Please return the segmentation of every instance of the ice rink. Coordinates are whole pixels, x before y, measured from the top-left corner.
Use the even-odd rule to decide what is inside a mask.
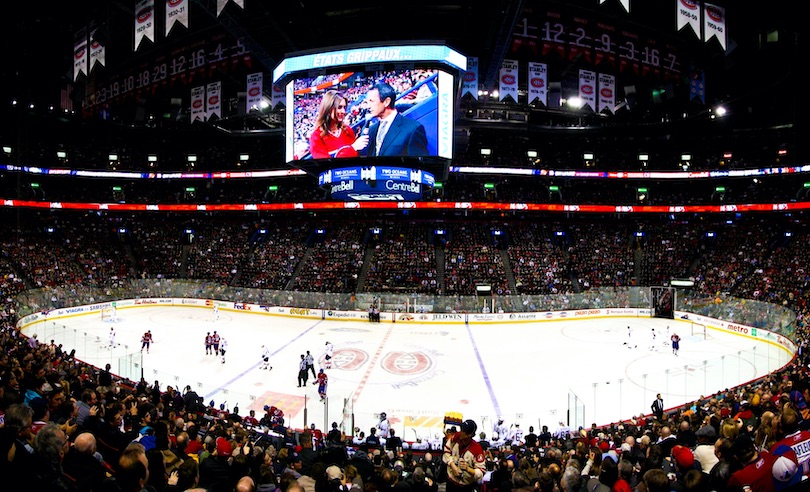
[[[552,431],[563,420],[575,425],[605,424],[649,411],[655,394],[661,392],[667,409],[707,394],[757,378],[786,364],[791,356],[775,345],[710,328],[707,337],[693,334],[690,322],[650,318],[603,318],[587,321],[561,320],[525,323],[465,325],[326,321],[220,310],[217,319],[209,307],[140,307],[118,309],[116,322],[103,321],[97,313],[40,322],[26,328],[26,334],[40,333],[40,341],[62,343],[67,350],[75,348],[77,358],[101,367],[110,362],[115,373],[119,354],[126,353],[140,363],[140,335],[150,329],[155,340],[149,353],[142,354],[142,375],[151,383],[158,380],[162,389],[190,385],[208,403],[238,405],[243,416],[252,408],[260,418],[264,405],[275,405],[284,410],[288,425],[299,428],[312,423],[327,430],[332,422],[342,422],[346,401],[354,408],[355,424],[365,431],[376,423],[376,414],[385,411],[403,440],[430,437],[441,430],[443,414],[456,411],[477,421],[481,430],[489,431],[495,418],[501,415],[508,424],[520,423],[523,429],[548,425]],[[328,401],[320,403],[311,373],[306,387],[297,387],[298,362],[307,349],[316,357],[316,373],[327,341],[334,345],[333,368],[329,369]],[[204,352],[205,333],[216,331],[229,342],[225,362]],[[272,371],[259,370],[262,344],[270,347]],[[668,335],[676,332],[682,337],[680,355],[672,355]],[[108,347],[110,328],[116,331],[114,351]],[[658,332],[654,343],[650,333]]]

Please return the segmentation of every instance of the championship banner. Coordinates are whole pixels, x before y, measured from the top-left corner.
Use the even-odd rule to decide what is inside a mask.
[[[88,48],[87,33],[86,29],[82,29],[77,34],[74,43],[74,59],[73,63],[74,73],[74,82],[81,73],[87,75],[88,57]]]
[[[103,67],[106,65],[106,49],[96,38],[97,29],[95,29],[90,33],[89,48],[89,63],[90,71],[94,70],[96,62]]]
[[[624,8],[627,13],[631,12],[630,11],[630,0],[619,0],[621,4]],[[607,1],[605,0],[599,0],[599,5],[603,4]]]
[[[179,22],[182,25],[187,28],[189,27],[188,20],[189,19],[188,12],[188,0],[166,0],[165,29],[166,37],[173,27],[175,23]]]
[[[467,57],[467,70],[463,76],[462,92],[461,97],[463,97],[467,94],[471,94],[474,99],[478,100],[478,71],[479,61],[477,57]]]
[[[583,107],[588,106],[590,107],[592,111],[596,111],[595,96],[596,91],[595,87],[596,83],[596,75],[594,71],[579,70],[579,96],[583,102]]]
[[[217,0],[217,14],[215,15],[219,16],[224,9],[225,7],[231,0]],[[235,4],[244,9],[244,0],[232,0]]]
[[[272,92],[271,97],[272,95],[271,103],[273,108],[276,108],[279,104],[286,105],[286,98],[284,89],[276,84],[272,84]]]
[[[677,30],[679,31],[687,25],[691,27],[696,36],[700,39],[700,15],[701,5],[699,0],[678,0],[677,5],[677,11],[676,15],[677,21]]]
[[[246,92],[247,90],[246,105],[246,112],[249,112],[253,109],[259,109],[261,104],[263,88],[262,86],[263,82],[263,72],[251,74],[247,74],[247,85]]]
[[[725,9],[712,4],[706,3],[704,11],[704,42],[709,42],[712,37],[716,37],[721,46],[725,51],[726,47],[726,42]]]
[[[217,81],[208,84],[206,88],[206,119],[210,120],[214,116],[221,119],[221,82]]]
[[[141,0],[136,4],[134,24],[135,22],[134,37],[134,49],[137,51],[142,40],[146,38],[154,43],[154,0]]]
[[[599,84],[597,106],[597,112],[601,112],[606,109],[615,114],[616,103],[615,100],[615,77],[612,75],[600,73],[598,78]]]
[[[205,121],[205,86],[200,86],[191,89],[191,109],[190,113],[191,119],[191,124],[198,120],[201,121]]]
[[[547,79],[547,64],[534,62],[529,62],[528,67],[528,76],[529,80],[528,87],[528,103],[531,104],[536,100],[537,100],[547,107],[547,88],[548,84]]]
[[[518,102],[518,62],[515,60],[510,60],[504,59],[499,74],[499,101],[503,101],[507,97],[511,97],[514,102]]]

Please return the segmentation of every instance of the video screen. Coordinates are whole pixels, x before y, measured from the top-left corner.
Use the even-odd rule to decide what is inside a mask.
[[[290,80],[286,88],[287,102],[287,161],[297,160],[390,157],[440,157],[451,159],[453,146],[453,107],[457,88],[452,74],[436,68],[420,68],[416,66],[397,70],[371,71],[344,71]]]

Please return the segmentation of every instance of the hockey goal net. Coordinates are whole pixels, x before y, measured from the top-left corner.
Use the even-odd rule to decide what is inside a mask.
[[[699,337],[703,339],[708,339],[707,329],[706,325],[698,323],[692,322],[691,325],[691,335]]]
[[[116,320],[116,309],[112,307],[105,307],[101,309],[101,317],[102,321],[112,322]]]

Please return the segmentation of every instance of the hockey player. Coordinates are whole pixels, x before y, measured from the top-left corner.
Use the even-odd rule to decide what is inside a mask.
[[[657,336],[654,328],[651,329],[651,334],[650,351],[657,351],[656,342],[656,338]]]
[[[673,333],[670,338],[672,350],[672,353],[677,356],[678,355],[680,338],[678,334],[677,333]]]
[[[142,353],[145,348],[148,354],[152,340],[152,335],[150,330],[149,330],[143,334],[141,340],[142,345],[141,350]]]
[[[261,348],[262,350],[261,354],[262,362],[259,369],[268,370],[272,370],[272,366],[269,366],[270,350],[263,344]]]
[[[379,418],[380,419],[376,427],[377,427],[378,432],[376,433],[380,436],[388,436],[390,428],[390,422],[388,421],[386,412],[381,412]]]
[[[219,347],[219,351],[221,358],[221,363],[224,364],[225,362],[225,356],[227,348],[227,341],[224,337],[220,339]]]
[[[312,384],[318,386],[318,393],[320,397],[320,401],[324,401],[326,397],[327,386],[328,382],[328,377],[324,370],[320,369],[316,379]]]
[[[519,427],[519,423],[515,423],[513,428],[510,429],[509,438],[512,445],[524,445],[524,431]]]
[[[628,324],[627,329],[627,333],[628,337],[627,341],[622,344],[629,348],[635,348],[638,346],[632,343],[632,331],[630,326]]]
[[[494,426],[493,425],[492,439],[498,441],[505,441],[509,436],[508,428],[504,423],[503,417],[498,417],[498,419]]]
[[[219,354],[219,350],[221,338],[217,331],[214,331],[212,337],[212,343],[213,353],[215,356]]]
[[[206,335],[205,340],[205,345],[206,355],[208,355],[212,354],[213,348],[213,337],[209,331]]]
[[[331,369],[332,365],[333,350],[334,350],[333,344],[327,341],[325,345],[325,352],[323,368],[327,369]]]
[[[115,330],[112,326],[110,329],[109,336],[109,348],[111,349],[115,347],[116,347],[116,334]]]
[[[219,308],[217,304],[214,304],[213,307],[213,316],[214,320],[219,320]]]

